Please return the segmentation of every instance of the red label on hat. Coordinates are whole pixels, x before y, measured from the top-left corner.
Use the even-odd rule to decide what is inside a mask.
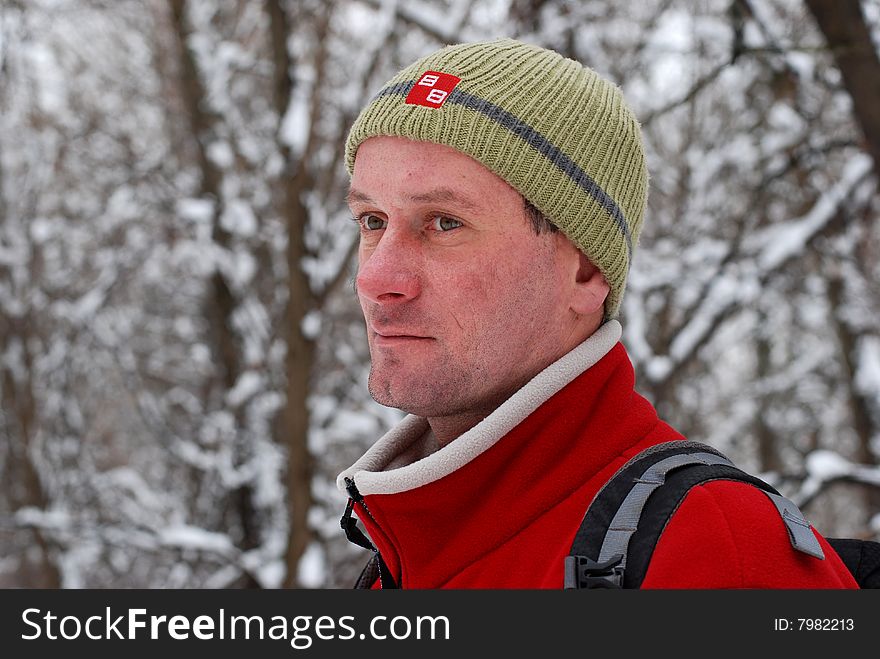
[[[456,86],[460,82],[460,78],[450,74],[432,71],[426,71],[415,84],[405,99],[404,103],[434,108],[440,108]]]

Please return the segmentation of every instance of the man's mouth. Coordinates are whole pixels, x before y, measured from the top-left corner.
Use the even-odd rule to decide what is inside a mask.
[[[433,340],[433,337],[431,337],[399,331],[394,331],[384,330],[380,332],[373,330],[373,344],[379,346],[397,346]]]

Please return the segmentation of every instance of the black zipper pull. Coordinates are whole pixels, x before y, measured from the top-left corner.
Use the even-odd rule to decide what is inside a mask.
[[[364,533],[357,525],[357,521],[352,515],[354,503],[362,501],[363,498],[358,491],[353,480],[349,478],[345,478],[346,488],[350,497],[348,501],[343,515],[340,521],[340,525],[349,541],[359,546],[377,553],[377,550]]]
[[[354,544],[374,552],[374,556],[378,563],[380,584],[383,589],[395,589],[399,588],[379,552],[366,535],[357,525],[357,520],[352,517],[353,508],[355,503],[361,503],[369,516],[369,511],[363,501],[363,495],[359,492],[353,479],[345,476],[344,481],[349,498],[343,515],[340,521],[341,527],[344,531],[348,540]]]
[[[344,480],[345,486],[350,498],[355,502],[361,502],[363,498],[356,486],[356,485],[353,479],[349,477],[345,477]]]

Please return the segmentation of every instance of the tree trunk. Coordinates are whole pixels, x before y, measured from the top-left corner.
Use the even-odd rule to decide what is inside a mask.
[[[215,127],[219,118],[208,110],[205,90],[201,80],[195,55],[188,45],[190,30],[187,19],[187,0],[169,0],[174,33],[179,57],[180,92],[185,109],[201,175],[200,197],[213,202],[212,239],[223,251],[231,250],[232,236],[221,226],[222,204],[221,186],[223,173],[208,156],[208,146],[216,132]],[[209,293],[206,299],[204,312],[210,328],[210,344],[214,357],[214,364],[222,370],[219,376],[221,387],[228,391],[234,387],[242,371],[240,345],[231,321],[238,302],[218,264],[211,278]],[[257,508],[254,502],[254,489],[252,483],[244,483],[232,494],[232,504],[235,508],[241,525],[240,547],[246,551],[259,546],[261,538]],[[236,438],[236,460],[243,463],[251,459],[251,448],[244,437]],[[239,436],[244,423],[241,409],[235,409],[235,415]],[[245,575],[243,585],[247,587],[257,587],[259,583],[250,575]]]
[[[299,561],[311,540],[311,530],[308,523],[308,512],[312,505],[311,484],[314,470],[308,444],[309,414],[307,402],[314,356],[314,341],[303,333],[303,320],[308,312],[312,295],[308,280],[300,265],[305,251],[303,235],[307,220],[307,212],[301,201],[305,177],[301,169],[299,174],[288,182],[286,188],[286,217],[289,230],[288,254],[289,292],[286,327],[287,335],[287,355],[286,359],[287,393],[283,417],[284,423],[283,431],[288,449],[288,496],[290,524],[286,562],[287,569],[285,587],[296,587]]]
[[[28,346],[27,321],[20,319],[4,319],[0,314],[0,354],[5,353],[11,339],[19,340],[24,354],[24,378],[17,378],[9,368],[3,368],[0,383],[0,400],[7,426],[6,431],[10,441],[10,465],[5,466],[8,474],[17,476],[5,483],[5,492],[13,509],[32,508],[44,512],[48,511],[49,503],[38,472],[31,458],[31,453],[37,425],[37,413],[32,380],[32,365]],[[20,581],[12,586],[32,588],[61,588],[61,576],[51,554],[49,541],[40,528],[36,527],[32,530],[35,544],[40,550],[39,554],[22,557],[17,576]]]
[[[844,86],[852,98],[854,114],[866,141],[866,149],[873,159],[875,171],[880,175],[880,62],[861,8],[860,0],[806,0],[806,4],[826,39],[843,78]]]
[[[842,308],[844,304],[844,280],[837,272],[828,277],[828,296],[832,310],[831,317],[838,340],[846,385],[849,405],[853,421],[852,428],[858,438],[858,452],[855,457],[856,461],[866,465],[875,465],[878,461],[871,448],[871,440],[875,433],[869,407],[869,402],[856,385],[856,373],[858,368],[856,351],[858,336],[842,317]],[[864,521],[869,525],[870,519],[880,508],[880,491],[866,488],[865,501],[868,508],[868,518]]]
[[[774,397],[764,395],[759,397],[758,410],[753,423],[754,432],[757,438],[759,463],[761,471],[778,472],[782,471],[783,466],[778,449],[778,438],[766,421],[767,412],[775,405]],[[772,372],[771,355],[771,345],[767,337],[762,333],[755,338],[757,357],[758,382],[764,381]],[[762,310],[757,324],[760,328],[766,326],[766,315]]]
[[[30,343],[33,326],[27,315],[16,318],[8,317],[0,309],[0,356],[9,354],[9,345],[14,339],[20,342],[25,364],[23,378],[16,378],[12,368],[0,358],[0,408],[9,448],[9,463],[5,465],[5,476],[2,485],[2,491],[13,510],[24,507],[30,507],[46,512],[49,504],[39,473],[31,458],[31,452],[38,422],[34,388]],[[23,557],[16,575],[17,583],[5,583],[4,587],[47,588],[61,588],[61,574],[51,555],[49,542],[38,527],[32,531],[36,545],[40,550],[38,557]],[[10,226],[4,190],[4,169],[0,160],[0,226]],[[5,108],[6,92],[5,85],[0,85],[0,112]],[[5,58],[0,73],[0,81],[8,74]]]
[[[293,163],[295,154],[283,143],[281,149],[286,165],[281,181],[281,213],[288,230],[287,264],[288,268],[288,296],[284,327],[287,349],[285,370],[287,386],[285,407],[279,419],[279,441],[288,448],[287,490],[288,496],[289,531],[285,560],[286,572],[284,587],[297,587],[299,562],[313,536],[308,521],[308,514],[313,502],[311,491],[314,468],[308,445],[309,416],[308,396],[315,349],[314,340],[304,334],[303,321],[309,311],[317,306],[308,278],[301,265],[306,252],[304,237],[309,220],[308,211],[302,201],[302,194],[312,186],[304,154],[300,154],[300,162]],[[267,0],[265,7],[269,17],[275,79],[274,100],[280,126],[290,104],[293,85],[291,74],[293,64],[287,44],[287,38],[290,33],[290,21],[280,0]]]

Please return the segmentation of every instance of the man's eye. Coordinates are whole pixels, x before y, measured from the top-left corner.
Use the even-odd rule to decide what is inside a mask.
[[[434,216],[432,219],[432,229],[441,232],[447,232],[459,227],[463,226],[462,222],[453,218],[442,216]]]
[[[370,231],[381,230],[385,228],[388,223],[380,217],[371,214],[367,214],[360,217],[359,220],[362,227]]]

